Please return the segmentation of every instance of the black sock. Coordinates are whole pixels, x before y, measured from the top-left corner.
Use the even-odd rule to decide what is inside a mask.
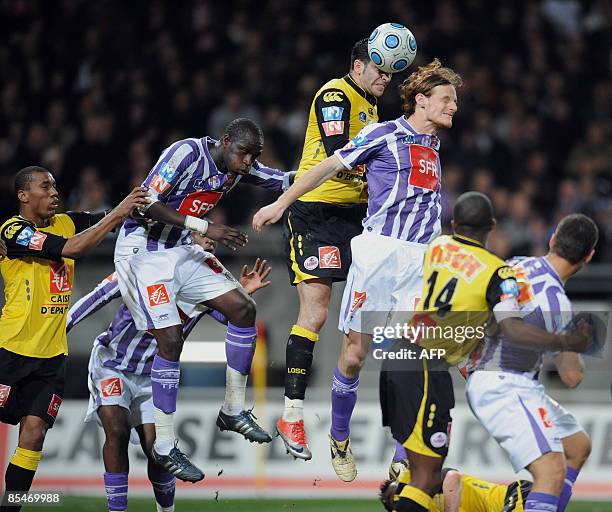
[[[5,494],[12,491],[29,491],[30,488],[35,475],[35,472],[10,463],[9,463],[6,470],[5,477]],[[16,512],[21,510],[21,506],[9,506],[6,495],[0,507],[0,512]]]
[[[292,333],[289,337],[286,349],[286,363],[285,396],[290,399],[304,399],[307,385],[308,375],[312,364],[315,342],[303,336]]]

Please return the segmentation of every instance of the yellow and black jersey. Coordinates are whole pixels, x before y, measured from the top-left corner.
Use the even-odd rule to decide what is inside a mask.
[[[296,180],[316,164],[320,162],[348,143],[365,125],[378,121],[377,99],[360,88],[349,74],[342,78],[330,80],[317,92],[311,106],[302,156],[296,176]],[[309,202],[320,202],[336,204],[351,204],[368,201],[365,189],[365,170],[362,165],[350,170],[344,170],[318,187],[300,197],[300,201]]]
[[[426,314],[415,314],[412,321],[413,325],[422,327],[417,337],[421,346],[430,349],[442,349],[446,351],[444,357],[449,364],[455,365],[461,362],[485,336],[485,329],[493,310],[498,319],[502,317],[520,316],[517,300],[519,289],[512,270],[503,260],[491,253],[478,242],[459,235],[448,236],[437,237],[429,246],[424,257],[424,284],[417,310]]]
[[[62,251],[67,239],[96,223],[105,215],[80,212],[53,215],[47,227],[37,227],[34,223],[19,216],[12,217],[0,226],[0,236],[7,245],[7,257],[0,258],[0,269],[5,285],[5,302],[0,319],[0,347],[14,353],[28,357],[48,358],[67,353],[66,328],[66,318],[73,286],[74,260],[62,257]]]
[[[459,512],[524,512],[524,500],[531,490],[532,482],[524,480],[515,481],[508,485],[492,483],[467,474],[461,473],[461,494]],[[427,512],[444,512],[444,494],[440,492],[433,496],[433,500]],[[398,485],[395,501],[396,503],[405,486],[410,482],[410,470],[404,470],[398,478]],[[448,472],[456,470],[445,467],[442,471],[442,479]]]

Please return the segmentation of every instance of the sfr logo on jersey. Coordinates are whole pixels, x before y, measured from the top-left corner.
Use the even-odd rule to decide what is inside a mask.
[[[62,398],[55,394],[53,394],[52,398],[49,405],[47,412],[48,415],[54,418],[56,418],[60,407],[62,402]]]
[[[318,247],[319,259],[319,268],[341,268],[341,260],[340,253],[338,248],[334,246],[328,246],[324,247]]]
[[[200,191],[189,194],[185,197],[178,208],[179,213],[186,215],[190,215],[199,217],[204,215],[214,208],[214,207],[221,198],[223,194],[222,192],[208,191]]]
[[[5,404],[10,394],[11,386],[2,384],[0,384],[0,407],[4,407]]]
[[[439,177],[439,173],[437,153],[432,149],[424,146],[414,145],[408,145],[412,167],[409,180],[410,185],[434,191],[438,189]]]
[[[154,285],[147,286],[147,291],[148,295],[149,303],[152,307],[161,305],[169,303],[170,301],[166,288],[164,284],[160,284]]]
[[[72,285],[71,280],[70,269],[68,265],[64,263],[55,263],[50,266],[50,293],[55,294],[68,292],[72,290]]]
[[[116,396],[121,396],[122,391],[121,386],[121,380],[117,377],[109,378],[101,381],[100,385],[102,393],[102,396],[106,398]]]

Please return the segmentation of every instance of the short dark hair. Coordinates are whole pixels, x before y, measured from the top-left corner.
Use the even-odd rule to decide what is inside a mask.
[[[572,214],[563,218],[559,223],[555,232],[555,239],[554,244],[551,248],[552,252],[574,265],[580,263],[594,248],[597,243],[599,236],[599,231],[597,226],[591,218],[583,214]]]
[[[263,143],[264,136],[262,130],[257,123],[247,118],[237,118],[232,121],[226,126],[225,131],[232,141],[239,141],[244,142],[248,140],[260,141]]]
[[[368,38],[363,38],[355,43],[352,49],[351,54],[351,59],[349,71],[353,69],[354,61],[359,60],[366,65],[371,61],[368,51]]]
[[[492,203],[486,194],[474,191],[469,191],[460,195],[455,202],[453,209],[453,220],[457,227],[458,233],[480,235],[488,232],[492,229],[494,222],[494,215]]]
[[[51,172],[45,168],[40,166],[29,166],[24,168],[23,168],[16,173],[14,180],[14,191],[16,195],[22,190],[28,190],[30,181],[33,181],[33,173]]]

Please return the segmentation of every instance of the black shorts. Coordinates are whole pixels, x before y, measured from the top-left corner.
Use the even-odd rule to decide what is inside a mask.
[[[451,412],[455,404],[452,380],[446,364],[418,358],[422,350],[413,344],[409,347],[416,351],[417,359],[411,360],[384,360],[380,376],[380,401],[384,426],[390,427],[394,439],[404,445],[408,450],[433,457],[447,457],[452,421]],[[406,342],[398,342],[392,347],[391,351],[407,348]]]
[[[362,222],[368,206],[364,203],[349,205],[337,205],[319,202],[305,202],[297,201],[289,207],[284,216],[284,230],[285,250],[290,278],[292,286],[309,279],[330,278],[334,281],[345,281],[351,262],[350,240],[362,232]]]
[[[23,417],[30,415],[40,417],[52,427],[58,413],[63,397],[65,377],[65,355],[59,355],[52,358],[39,358],[23,356],[0,348],[0,422],[17,425]]]

